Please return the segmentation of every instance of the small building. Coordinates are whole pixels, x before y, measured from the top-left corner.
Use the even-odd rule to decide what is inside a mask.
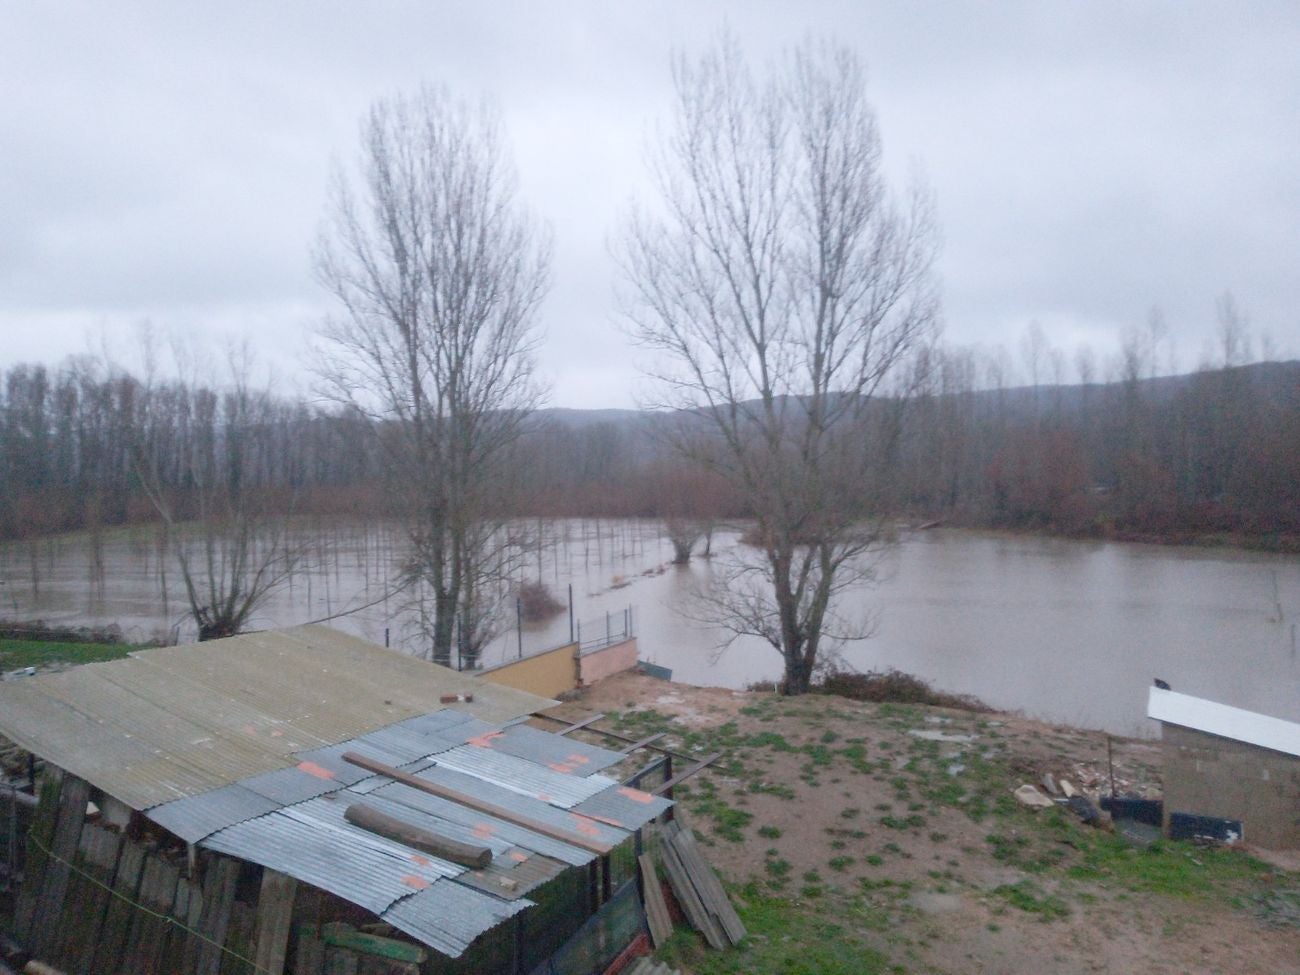
[[[626,949],[645,927],[634,878],[641,828],[667,812],[671,802],[604,774],[629,756],[526,723],[557,702],[417,660],[317,625],[190,645],[139,651],[124,659],[0,685],[0,732],[45,762],[13,916],[15,933],[33,955],[67,972],[225,975],[235,972],[531,973],[574,951],[594,961]],[[363,818],[398,826],[398,834],[379,832]],[[435,839],[435,852],[408,837]]]
[[[1154,686],[1149,691],[1148,716],[1162,723],[1164,766],[1164,818],[1167,833],[1172,817],[1189,816],[1241,822],[1244,841],[1264,848],[1300,850],[1300,724]]]

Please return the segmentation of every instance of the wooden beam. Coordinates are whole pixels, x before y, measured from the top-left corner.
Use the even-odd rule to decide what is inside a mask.
[[[382,775],[415,789],[456,803],[548,837],[591,852],[603,855],[612,851],[612,845],[575,831],[561,828],[527,817],[515,811],[421,778],[354,752],[345,752],[342,756],[343,760],[377,774]],[[569,815],[578,823],[595,831],[599,828],[597,821],[570,811]]]
[[[663,894],[662,888],[650,854],[644,853],[637,858],[641,874],[646,914],[650,932],[656,948],[662,947],[672,934],[673,926]]]
[[[413,825],[360,803],[355,803],[348,806],[343,816],[347,821],[365,830],[452,862],[473,868],[482,869],[492,861],[492,850],[487,847],[470,845]]]
[[[660,795],[672,789],[675,785],[692,776],[722,757],[723,752],[717,752],[691,765],[660,785],[649,791],[654,795]]]
[[[291,926],[292,913],[297,891],[297,881],[293,878],[268,868],[263,873],[258,902],[257,940],[253,959],[256,970],[271,975],[283,975]]]
[[[620,753],[626,755],[650,744],[666,736],[666,732],[661,732],[631,743],[623,748],[619,749]]]
[[[555,733],[562,737],[574,731],[582,729],[602,719],[606,716],[604,713],[597,713],[578,722],[571,724]]]

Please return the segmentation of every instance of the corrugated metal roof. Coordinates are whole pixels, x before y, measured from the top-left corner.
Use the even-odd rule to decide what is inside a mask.
[[[569,808],[616,783],[604,776],[594,775],[585,778],[572,773],[558,771],[515,756],[501,753],[492,748],[469,744],[432,756],[436,767],[445,768],[496,784],[524,796],[532,797],[562,808]]]
[[[672,805],[670,801],[633,788],[619,785],[609,788],[573,807],[573,811],[631,830],[637,829],[659,816]]]
[[[330,792],[336,791],[343,787],[328,770],[305,763],[293,766],[242,779],[239,784],[251,791],[272,800],[280,806],[296,803]]]
[[[587,776],[617,764],[627,758],[624,754],[521,724],[504,729],[501,735],[491,740],[490,746],[495,750],[531,761],[545,766],[581,776]]]
[[[628,837],[628,831],[587,819],[567,810],[508,788],[504,783],[497,783],[439,766],[417,773],[417,777],[422,778],[516,812],[531,819],[564,829],[581,833],[592,839],[616,846]],[[520,845],[532,847],[528,842],[520,840]]]
[[[1153,686],[1149,690],[1148,717],[1300,757],[1300,724]]]
[[[495,856],[487,867],[480,869],[470,869],[455,879],[459,883],[476,888],[508,900],[519,898],[557,876],[569,867],[560,862],[519,848],[511,848],[501,855]]]
[[[279,807],[279,803],[237,784],[232,784],[221,788],[154,807],[147,812],[148,818],[188,842],[196,842],[216,831],[231,825],[258,817]]]
[[[348,740],[430,712],[443,694],[473,694],[474,701],[454,704],[467,721],[446,723],[447,731],[475,719],[504,723],[552,705],[552,701],[439,667],[317,625],[190,645],[139,651],[126,658],[0,685],[0,733],[139,810],[213,790],[245,778],[291,765],[295,754]]]
[[[418,855],[410,849],[382,841],[370,834],[363,834],[374,842],[363,842],[361,836],[345,835],[342,830],[329,828],[320,817],[310,815],[292,816],[279,811],[223,829],[201,841],[204,848],[268,867],[335,894],[379,915],[397,900],[451,873],[446,863]]]
[[[505,901],[449,881],[439,881],[426,888],[399,901],[381,914],[382,919],[408,935],[451,958],[458,958],[479,935],[509,919],[533,903],[525,899]]]

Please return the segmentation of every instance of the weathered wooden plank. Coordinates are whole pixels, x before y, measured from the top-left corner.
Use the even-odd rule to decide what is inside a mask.
[[[291,970],[292,975],[322,975],[324,969],[325,953],[325,943],[306,925],[299,925],[296,932],[296,943],[293,962]]]
[[[162,967],[162,958],[172,926],[167,916],[173,908],[179,877],[179,869],[152,852],[146,858],[142,876],[138,901],[143,909],[137,911],[124,953],[123,972],[132,975],[172,975]]]
[[[83,828],[74,862],[74,869],[69,879],[66,901],[67,905],[77,905],[75,910],[66,910],[63,921],[65,928],[58,951],[48,957],[49,962],[62,969],[71,970],[75,961],[80,958],[85,944],[93,941],[94,934],[89,930],[98,923],[98,918],[93,917],[90,907],[92,899],[100,889],[91,878],[87,860],[90,847],[98,843],[102,831],[93,825],[87,823]]]
[[[195,975],[219,975],[224,945],[234,901],[235,888],[240,868],[239,862],[227,857],[217,856],[209,864],[203,887],[203,906],[197,929],[201,937],[198,941],[197,959],[194,968]]]
[[[647,918],[652,939],[656,948],[661,947],[672,934],[673,926],[652,857],[647,853],[643,853],[638,858],[641,874]]]
[[[359,960],[356,954],[343,948],[335,947],[327,947],[325,954],[325,959],[323,970],[324,975],[358,975]]]
[[[693,927],[703,935],[710,946],[719,950],[726,948],[729,942],[721,927],[708,912],[700,900],[687,872],[671,842],[664,842],[660,848],[661,856],[673,893]]]
[[[683,827],[670,841],[679,854],[706,909],[716,917],[732,944],[738,944],[747,934],[746,929],[736,913],[728,896],[710,865],[704,857],[691,830]]]
[[[263,874],[258,903],[257,939],[254,960],[259,972],[268,975],[283,975],[297,887],[296,879],[267,868]]]
[[[421,970],[419,965],[365,954],[358,954],[358,975],[420,975]]]
[[[109,898],[91,970],[96,973],[110,973],[118,971],[135,911],[133,904],[138,894],[145,858],[145,850],[141,845],[124,839],[122,846],[112,886],[113,892],[118,895]]]
[[[60,794],[55,828],[39,900],[34,914],[31,946],[32,954],[42,959],[51,959],[62,951],[62,940],[67,931],[63,918],[64,904],[85,819],[91,786],[85,780],[66,774]]]
[[[721,751],[707,756],[689,766],[660,785],[648,790],[654,795],[662,795],[666,793],[670,793],[671,789],[684,780],[691,777],[723,756]]]
[[[48,766],[38,786],[38,804],[29,827],[22,883],[15,912],[14,935],[25,948],[32,945],[33,923],[43,886],[49,850],[53,841],[64,775],[61,769]]]
[[[122,834],[94,825],[84,827],[80,848],[80,861],[82,869],[89,875],[83,891],[72,895],[79,899],[79,919],[75,938],[68,946],[62,964],[70,972],[78,973],[91,971],[111,897],[109,890],[113,884],[123,840]]]
[[[187,877],[180,877],[176,885],[175,895],[171,909],[167,912],[173,921],[169,926],[160,958],[161,971],[168,974],[183,972],[184,955],[186,942],[189,936],[187,928],[190,924],[190,914],[199,895],[199,887]],[[197,924],[198,916],[196,909],[193,923]]]
[[[191,877],[182,881],[181,885],[188,887],[188,901],[185,907],[184,930],[173,931],[172,952],[179,952],[180,962],[176,970],[185,975],[192,975],[197,965],[198,955],[203,942],[199,936],[198,931],[202,916],[204,900],[202,885],[197,878]],[[178,920],[183,919],[177,914]]]
[[[252,906],[237,900],[232,904],[231,914],[225,941],[225,950],[221,965],[221,975],[253,975],[253,968],[251,963],[254,947],[256,912]]]
[[[333,922],[322,925],[321,936],[327,945],[396,960],[421,964],[427,960],[428,952],[423,947],[404,941],[374,935],[359,931],[348,924],[340,922]]]

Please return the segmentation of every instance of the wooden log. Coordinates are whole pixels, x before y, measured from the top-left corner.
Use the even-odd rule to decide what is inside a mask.
[[[613,849],[611,845],[573,831],[557,827],[523,816],[512,810],[477,798],[468,794],[442,786],[354,752],[346,752],[341,756],[345,761],[416,789],[451,801],[537,833],[601,855],[607,854]],[[589,823],[593,829],[598,828],[596,821],[572,812],[578,821]]]
[[[655,948],[661,947],[671,936],[673,929],[672,922],[652,858],[649,853],[643,853],[638,858],[641,874],[647,918]]]
[[[490,848],[466,844],[415,826],[359,802],[348,806],[344,814],[346,820],[362,828],[402,844],[455,863],[478,869],[486,867],[492,861],[492,852]]]
[[[88,875],[82,890],[70,893],[80,905],[74,935],[67,947],[62,963],[70,972],[91,972],[111,896],[108,888],[113,884],[123,840],[121,834],[95,825],[90,825],[83,829],[79,860],[82,870]]]
[[[234,902],[235,890],[241,863],[228,857],[218,856],[209,865],[203,888],[203,905],[197,931],[203,936],[197,947],[197,957],[194,969],[195,975],[219,975],[225,941]]]
[[[254,961],[258,971],[267,975],[283,975],[297,887],[296,879],[268,868],[264,871],[258,902],[257,940]]]
[[[16,906],[13,933],[20,943],[27,947],[32,945],[33,923],[43,886],[45,871],[57,821],[60,794],[64,779],[62,770],[50,765],[41,780],[38,791],[38,804],[30,824],[24,862],[23,880]]]
[[[91,970],[97,973],[113,973],[119,969],[134,913],[133,904],[138,894],[146,851],[138,844],[124,838],[112,886],[113,892],[118,895],[109,898]]]

